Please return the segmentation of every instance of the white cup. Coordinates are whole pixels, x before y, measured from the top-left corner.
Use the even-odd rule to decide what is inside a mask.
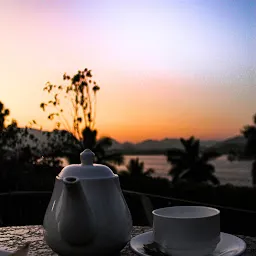
[[[220,212],[218,209],[201,206],[176,206],[172,207],[169,207],[157,209],[153,211],[153,230],[154,242],[156,242],[159,248],[163,253],[174,256],[204,256],[213,252],[220,240]]]

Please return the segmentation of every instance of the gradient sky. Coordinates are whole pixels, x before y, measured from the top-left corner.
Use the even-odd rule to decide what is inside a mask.
[[[99,92],[96,125],[101,135],[111,136],[120,141],[139,141],[150,138],[155,139],[194,135],[200,138],[219,139],[238,134],[243,125],[251,122],[251,117],[256,111],[256,1],[246,0],[140,0],[95,0],[87,1],[43,0],[0,0],[0,54],[1,90],[0,99],[11,111],[11,115],[22,126],[26,125],[30,120],[35,119],[42,124],[44,129],[51,129],[52,125],[39,107],[40,102],[47,98],[42,89],[46,82],[60,83],[64,71],[73,74],[79,69],[87,68],[91,69],[95,79],[102,88]]]

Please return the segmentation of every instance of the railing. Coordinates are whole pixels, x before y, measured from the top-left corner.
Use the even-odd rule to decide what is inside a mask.
[[[146,193],[137,192],[133,191],[123,190],[123,193],[126,194],[136,195],[138,196],[151,198],[160,199],[164,199],[172,202],[173,203],[191,204],[198,205],[202,205],[215,208],[221,208],[226,210],[235,211],[239,212],[244,213],[256,214],[256,211],[253,211],[245,209],[230,207],[223,206],[219,205],[203,203],[201,202],[188,200],[171,197],[160,196]]]
[[[169,206],[182,205],[203,205],[220,209],[221,213],[221,222],[222,230],[226,232],[256,236],[256,212],[248,210],[236,208],[210,204],[170,197],[161,196],[125,190],[122,190],[133,217],[134,225],[152,225],[152,210],[158,208]],[[0,193],[0,222],[2,216],[2,225],[6,226],[17,225],[42,224],[45,211],[51,197],[52,191],[14,191],[12,192]]]
[[[255,223],[256,216],[256,212],[250,210],[224,206],[204,203],[196,201],[192,201],[188,200],[171,197],[167,197],[149,194],[131,191],[124,190],[123,192],[126,197],[134,196],[140,199],[140,203],[144,211],[144,216],[138,222],[152,226],[153,221],[152,210],[158,208],[170,206],[189,205],[202,205],[219,209],[221,213],[221,230],[224,232],[254,236],[256,236],[256,221]],[[144,217],[144,223],[142,222]]]
[[[187,200],[173,197],[169,197],[156,195],[147,193],[136,192],[136,191],[123,190],[123,193],[129,195],[134,195],[140,197],[146,197],[152,199],[163,199],[169,201],[173,203],[192,204],[197,205],[202,205],[215,208],[221,208],[226,210],[235,211],[239,212],[244,213],[256,214],[256,211],[253,211],[245,209],[230,207],[223,206],[219,205],[203,203],[198,201]],[[29,196],[42,195],[46,195],[50,196],[52,195],[52,191],[9,191],[11,192],[0,193],[0,197],[5,196],[10,196],[8,197],[15,196],[22,196],[26,195]]]

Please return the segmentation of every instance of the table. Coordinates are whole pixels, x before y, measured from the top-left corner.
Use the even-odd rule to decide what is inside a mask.
[[[35,256],[39,255],[48,256],[57,256],[57,254],[52,251],[45,243],[43,237],[43,226],[19,226],[17,227],[4,227],[0,228],[0,248],[3,249],[12,251],[16,249],[19,245],[23,245],[27,241],[32,241],[30,249],[30,254],[28,255]],[[256,238],[252,237],[244,236],[239,235],[240,238],[244,239],[247,245],[247,249],[243,256],[256,256]],[[140,234],[147,231],[152,229],[148,227],[135,226],[133,227],[132,236]],[[133,256],[137,255],[130,250],[129,244],[121,251],[120,256]]]

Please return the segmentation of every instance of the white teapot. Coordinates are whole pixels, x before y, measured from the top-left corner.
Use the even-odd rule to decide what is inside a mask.
[[[43,224],[45,241],[53,251],[62,256],[103,255],[112,255],[119,252],[127,243],[131,239],[132,221],[131,215],[121,190],[118,175],[114,174],[107,166],[97,164],[93,164],[94,154],[91,150],[87,149],[80,154],[81,164],[71,165],[65,167],[56,178],[54,189],[50,202],[46,211]]]

